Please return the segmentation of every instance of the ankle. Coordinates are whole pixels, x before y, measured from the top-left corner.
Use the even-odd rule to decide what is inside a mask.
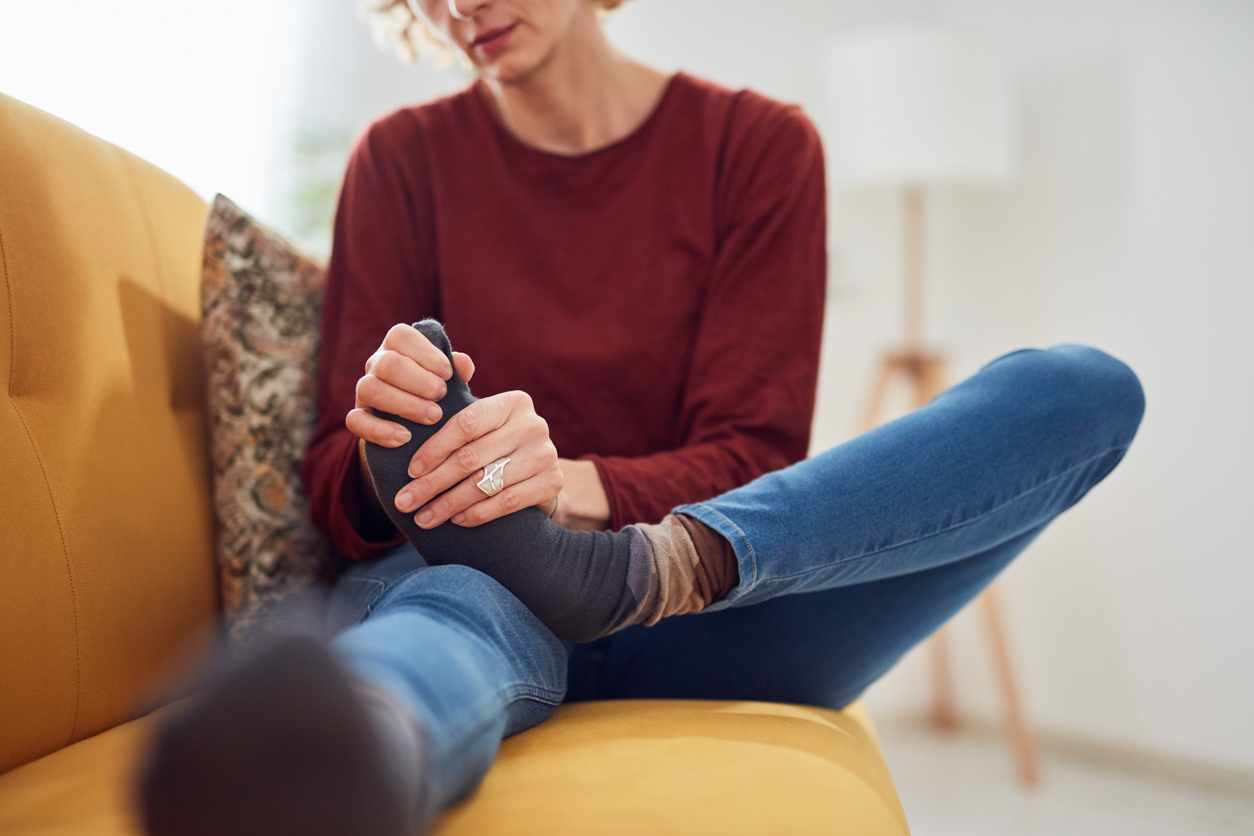
[[[728,540],[716,531],[693,517],[678,513],[675,518],[683,525],[701,558],[693,577],[703,603],[702,609],[722,600],[739,584],[739,570],[734,548]]]
[[[738,582],[738,569],[733,548],[725,538],[698,520],[684,515],[668,515],[659,524],[635,526],[647,541],[650,553],[647,558],[652,564],[649,591],[640,605],[632,622],[651,626],[667,616],[695,613],[724,598]]]

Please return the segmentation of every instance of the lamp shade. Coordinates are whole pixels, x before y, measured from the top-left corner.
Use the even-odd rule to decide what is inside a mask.
[[[825,70],[831,131],[829,146],[837,179],[849,185],[927,185],[953,183],[1005,183],[1013,176],[1013,106],[1009,74],[995,45],[978,36],[948,31],[871,32],[839,42],[827,55]]]

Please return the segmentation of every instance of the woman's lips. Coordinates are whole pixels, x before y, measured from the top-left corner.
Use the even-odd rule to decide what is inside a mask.
[[[476,37],[471,43],[471,47],[486,55],[492,55],[504,48],[507,44],[510,37],[519,24],[515,22],[509,26],[490,30]]]

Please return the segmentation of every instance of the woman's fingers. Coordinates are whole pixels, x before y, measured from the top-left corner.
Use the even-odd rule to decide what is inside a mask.
[[[355,436],[384,447],[391,448],[400,446],[408,442],[411,436],[408,430],[398,424],[378,418],[367,409],[355,408],[347,414],[345,422],[347,428]]]
[[[482,474],[482,469],[495,460],[520,453],[518,439],[508,432],[498,430],[460,447],[431,472],[417,478],[399,491],[395,502],[397,509],[408,513],[428,503],[472,474]],[[521,471],[524,466],[522,459],[515,469]],[[424,447],[434,441],[434,437],[424,443]],[[443,516],[446,520],[452,514]]]
[[[457,526],[473,527],[530,506],[549,504],[562,488],[562,475],[559,467],[554,467],[536,475],[514,486],[508,486],[490,498],[477,499],[464,510],[456,513],[450,518]],[[475,491],[481,494],[477,487],[472,486]]]
[[[473,469],[482,465],[477,463],[480,456],[476,449],[467,449],[473,442],[503,427],[509,420],[514,409],[515,393],[506,393],[475,401],[452,418],[433,436],[425,442],[412,457],[408,470],[409,477],[417,479],[433,472],[447,464],[451,456],[456,456],[450,471],[434,484],[437,493],[456,483]],[[431,498],[432,494],[418,498],[419,504]],[[516,445],[506,448],[510,450],[516,449]]]
[[[429,370],[419,365],[414,359],[392,349],[380,349],[371,359],[367,371],[381,380],[404,391],[430,401],[438,401],[447,394],[447,385],[445,380]]]
[[[461,513],[474,504],[488,497],[475,485],[484,474],[481,468],[449,490],[442,494],[418,510],[414,517],[415,523],[422,528],[433,528]],[[506,480],[514,485],[521,485],[533,475],[533,463],[510,456],[505,469]]]
[[[412,456],[408,473],[414,479],[397,493],[393,504],[403,513],[415,513],[415,523],[424,528],[432,528],[456,517],[458,524],[477,525],[531,504],[549,507],[561,488],[562,477],[556,450],[549,437],[547,423],[535,413],[530,397],[521,392],[508,392],[474,402],[453,417]],[[511,459],[505,470],[505,490],[490,498],[476,487],[489,463],[507,457]],[[473,373],[473,364],[465,371],[461,366],[470,360],[455,357],[459,374]]]
[[[371,410],[384,411],[420,424],[431,425],[441,420],[442,411],[436,402],[447,394],[447,380],[451,378],[453,367],[448,358],[422,334],[410,325],[399,324],[390,328],[380,347],[365,363],[365,375],[357,381],[354,408],[346,415],[345,426],[357,437],[383,446],[394,447],[407,442],[411,434],[398,424],[379,419]],[[473,374],[473,364],[468,356],[460,355],[458,368]]]
[[[380,350],[391,350],[410,358],[420,366],[436,375],[442,380],[450,380],[453,369],[447,357],[422,334],[410,325],[398,324],[389,329]]]
[[[416,524],[423,528],[433,528],[451,519],[457,525],[474,526],[532,505],[542,504],[550,500],[561,489],[562,473],[555,464],[550,464],[547,457],[534,457],[515,451],[504,468],[505,488],[489,498],[477,485],[484,472],[483,468],[478,469],[452,488],[421,508],[414,516]]]
[[[475,366],[470,356],[461,352],[453,351],[453,363],[460,377],[468,384],[475,373]]]
[[[431,400],[412,394],[393,385],[372,374],[368,374],[359,379],[356,390],[356,399],[355,408],[366,408],[382,410],[418,423],[430,425],[438,421],[441,414],[440,408]]]

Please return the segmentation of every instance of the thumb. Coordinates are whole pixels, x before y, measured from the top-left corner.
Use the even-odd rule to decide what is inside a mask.
[[[469,355],[455,351],[452,354],[454,367],[458,374],[464,382],[469,383],[475,371],[475,366],[473,361]]]

